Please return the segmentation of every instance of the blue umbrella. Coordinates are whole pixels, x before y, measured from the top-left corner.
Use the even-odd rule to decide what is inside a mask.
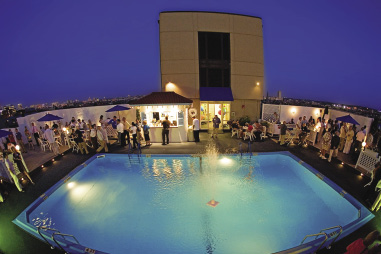
[[[10,134],[11,134],[13,133],[8,131],[2,130],[0,130],[0,138],[5,137],[6,137]]]
[[[118,117],[119,115],[119,111],[121,111],[130,110],[131,108],[132,107],[127,107],[119,105],[117,105],[105,111],[108,112],[114,112],[118,111]]]
[[[347,116],[344,116],[336,118],[336,120],[348,123],[355,125],[361,125],[358,122],[349,115],[345,115]]]
[[[47,114],[41,118],[36,121],[41,122],[45,122],[58,120],[62,119],[64,119],[58,116],[54,115],[53,115],[49,113]]]
[[[121,111],[129,110],[132,108],[119,105],[117,105],[107,110],[106,111],[106,112],[110,112]]]

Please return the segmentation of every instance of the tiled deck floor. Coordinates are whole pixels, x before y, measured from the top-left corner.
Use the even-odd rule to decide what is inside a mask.
[[[61,253],[56,250],[52,250],[44,243],[31,236],[10,222],[39,196],[78,165],[82,163],[93,155],[85,155],[73,154],[70,152],[65,155],[43,169],[39,168],[30,173],[37,185],[27,186],[27,190],[24,194],[19,192],[12,186],[10,186],[10,192],[5,203],[0,203],[0,252],[9,254],[30,253],[36,254],[47,253]],[[363,201],[361,197],[364,184],[368,182],[368,178],[360,176],[358,171],[347,165],[341,165],[339,160],[334,160],[330,163],[325,160],[318,159],[318,151],[315,147],[303,148],[293,145],[286,147],[280,146],[270,138],[262,142],[252,144],[252,151],[256,152],[289,151],[294,154],[332,180],[360,201]],[[201,143],[195,143],[192,142],[179,144],[171,144],[164,146],[157,144],[142,149],[142,154],[189,154],[204,153],[205,147],[209,144],[215,144],[218,149],[221,153],[239,152],[239,143],[242,143],[242,150],[246,152],[247,146],[247,141],[243,141],[235,138],[230,138],[229,133],[221,134],[218,139],[212,139],[205,133],[200,133]],[[336,243],[331,250],[322,250],[318,253],[344,253],[346,245],[358,238],[363,237],[369,232],[375,229],[380,229],[380,215],[377,213],[375,218],[360,229]],[[112,145],[110,149],[111,153],[127,153],[127,149]],[[32,162],[39,166],[40,161]],[[38,153],[32,157],[40,157]],[[42,156],[47,156],[52,153],[47,153]],[[51,156],[46,158],[51,161]],[[27,158],[25,155],[27,163],[29,163]]]

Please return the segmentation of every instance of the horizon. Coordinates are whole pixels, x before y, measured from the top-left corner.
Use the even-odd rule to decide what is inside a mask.
[[[376,32],[381,24],[381,3],[374,1],[364,4],[352,0],[343,5],[326,1],[315,3],[307,3],[300,0],[275,3],[242,0],[232,5],[230,1],[224,0],[218,3],[197,1],[182,3],[170,0],[164,2],[138,3],[130,3],[119,1],[109,4],[99,1],[69,3],[42,1],[37,2],[19,1],[0,2],[0,32],[7,39],[0,41],[0,83],[3,89],[0,98],[0,105],[16,104],[30,105],[79,99],[121,97],[145,94],[160,90],[160,72],[159,27],[157,23],[161,11],[191,11],[223,12],[260,17],[263,21],[265,81],[264,97],[268,91],[272,96],[280,89],[285,97],[328,102],[366,107],[381,110],[378,95],[381,76],[381,65],[376,56],[381,55],[381,34]]]

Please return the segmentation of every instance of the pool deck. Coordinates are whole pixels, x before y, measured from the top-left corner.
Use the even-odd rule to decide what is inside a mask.
[[[25,159],[32,169],[31,176],[36,184],[26,186],[26,193],[18,192],[16,188],[12,185],[7,185],[9,192],[5,202],[0,204],[0,253],[12,254],[27,253],[35,254],[48,253],[62,253],[61,251],[55,250],[50,250],[48,245],[25,232],[14,224],[12,222],[24,209],[38,197],[77,166],[90,158],[93,154],[86,155],[74,154],[68,149],[63,156],[57,157],[53,163],[50,152],[40,152],[36,151],[28,155]],[[304,148],[294,145],[286,147],[281,146],[268,137],[264,142],[252,143],[252,152],[263,152],[288,151],[301,159],[319,171],[324,175],[333,181],[362,203],[365,203],[361,196],[365,192],[363,187],[369,180],[369,178],[360,176],[358,171],[348,164],[342,165],[340,160],[334,160],[330,163],[317,157],[319,150],[315,147]],[[205,133],[200,133],[201,142],[197,143],[192,142],[177,144],[162,145],[156,143],[149,147],[143,147],[142,154],[199,154],[204,153],[207,145],[214,144],[220,153],[239,153],[239,144],[242,143],[242,150],[247,151],[247,141],[243,141],[235,138],[231,138],[229,133],[221,134],[218,139],[212,139]],[[339,241],[329,250],[323,249],[317,253],[344,253],[347,245],[356,239],[364,237],[371,231],[377,229],[381,230],[381,222],[381,217],[379,213],[375,213],[375,218],[364,226],[350,235]],[[125,154],[129,151],[114,144],[110,146],[110,153],[116,153]],[[44,168],[39,167],[42,163],[46,163]],[[341,156],[345,163],[346,158]]]

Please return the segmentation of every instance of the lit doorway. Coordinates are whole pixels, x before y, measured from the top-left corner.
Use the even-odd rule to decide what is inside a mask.
[[[230,103],[202,102],[201,101],[200,115],[201,129],[206,130],[213,129],[213,124],[212,120],[216,114],[220,119],[221,120],[220,129],[229,129],[228,122],[230,119]]]

